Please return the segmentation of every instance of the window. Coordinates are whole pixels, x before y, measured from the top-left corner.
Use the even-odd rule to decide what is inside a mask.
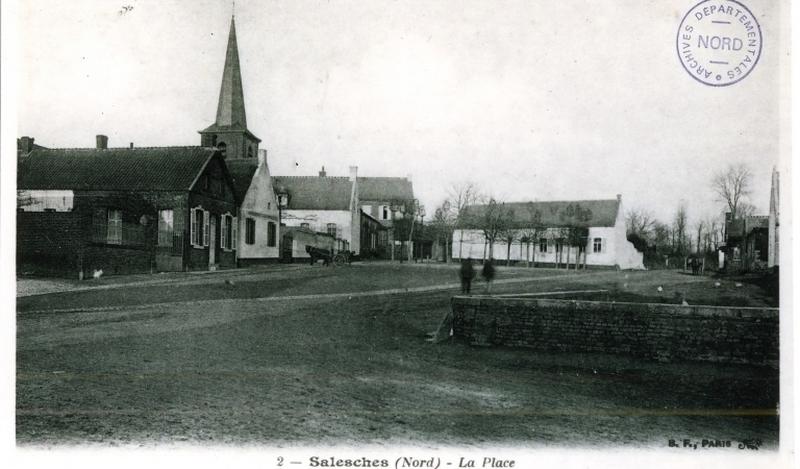
[[[247,154],[248,158],[252,158],[253,156],[253,147],[251,146],[248,147],[248,152]]]
[[[539,252],[544,253],[548,252],[547,251],[547,244],[548,246],[547,239],[545,238],[540,238],[539,243]]]
[[[44,211],[67,212],[73,210],[73,203],[74,195],[72,190],[17,190],[17,208],[21,211],[40,212]]]
[[[302,223],[300,225],[301,228],[310,229],[310,224],[306,222]]]
[[[383,220],[390,220],[391,218],[391,213],[389,209],[389,206],[385,205],[381,205],[383,206],[380,206],[380,219]]]
[[[593,241],[593,251],[594,253],[598,253],[602,252],[602,239],[600,238],[594,238]]]
[[[335,237],[336,237],[337,233],[337,225],[334,223],[328,223],[327,226],[327,233]]]
[[[173,246],[174,224],[174,213],[172,209],[164,209],[158,211],[158,246],[166,246],[171,247]]]
[[[221,222],[222,224],[220,232],[221,242],[221,247],[225,250],[235,249],[236,235],[236,229],[235,224],[237,219],[229,214],[224,214],[221,218]]]
[[[288,207],[288,201],[289,199],[288,194],[282,193],[278,195],[278,201],[279,207],[283,207],[284,208]]]
[[[563,240],[559,239],[560,240],[556,240],[556,252],[561,253],[563,250]]]
[[[122,244],[122,214],[121,210],[113,209],[109,209],[107,215],[107,235],[106,242],[110,244]]]
[[[248,217],[245,220],[245,244],[251,245],[255,243],[255,234],[256,224],[254,219]]]
[[[272,222],[268,222],[267,228],[268,230],[267,235],[267,243],[268,247],[272,247],[276,246],[276,224]]]
[[[227,147],[225,142],[219,142],[217,145],[217,147],[223,157],[227,156],[226,155],[226,147]]]
[[[200,207],[195,207],[190,212],[190,241],[193,246],[198,247],[208,246],[209,240],[209,213]]]

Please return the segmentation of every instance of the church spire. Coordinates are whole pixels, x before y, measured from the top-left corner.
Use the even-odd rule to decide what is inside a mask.
[[[216,123],[219,126],[239,126],[243,128],[247,128],[241,73],[235,27],[235,20],[232,15],[225,62],[217,110]]]

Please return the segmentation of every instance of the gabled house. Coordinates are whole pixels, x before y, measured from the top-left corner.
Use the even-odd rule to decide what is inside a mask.
[[[232,176],[237,199],[242,202],[239,209],[238,246],[238,265],[242,266],[272,262],[277,262],[280,257],[279,241],[281,234],[279,210],[268,166],[266,150],[260,150],[256,165],[251,159],[233,159],[227,160],[228,168]]]
[[[58,274],[83,278],[97,273],[114,274],[178,270],[210,270],[235,267],[236,263],[236,247],[237,205],[233,181],[218,149],[197,147],[107,148],[107,137],[98,135],[96,149],[36,149],[18,158],[17,268],[20,273],[39,273]]]
[[[391,252],[390,249],[395,249],[395,240],[399,240],[400,236],[396,229],[396,221],[402,219],[404,215],[415,202],[411,178],[391,177],[358,177],[359,191],[359,203],[363,212],[380,223],[386,229],[377,231],[380,237],[375,245],[375,255],[385,258],[389,258],[400,254]]]
[[[453,258],[483,259],[491,257],[498,261],[525,262],[531,261],[541,265],[562,265],[568,261],[573,264],[577,258],[588,266],[616,267],[622,269],[643,269],[643,255],[627,239],[621,195],[615,199],[599,200],[530,202],[519,202],[500,204],[496,209],[503,214],[488,218],[486,214],[489,209],[486,205],[473,205],[466,208],[466,228],[453,231]],[[491,247],[485,235],[486,220],[502,219],[503,229]]]
[[[361,211],[358,203],[359,197],[357,167],[350,167],[350,177],[331,177],[323,172],[318,176],[274,176],[272,180],[276,193],[280,210],[281,223],[289,227],[302,227],[314,232],[326,233],[336,238],[335,251],[348,250],[360,255],[360,235]]]

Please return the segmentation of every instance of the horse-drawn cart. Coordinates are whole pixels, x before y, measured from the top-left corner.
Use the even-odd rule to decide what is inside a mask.
[[[311,265],[314,265],[317,261],[322,260],[324,265],[330,265],[331,263],[336,266],[342,266],[346,264],[350,264],[352,260],[352,252],[348,251],[341,251],[337,253],[333,253],[331,250],[319,248],[311,245],[306,245],[306,251],[310,257]]]

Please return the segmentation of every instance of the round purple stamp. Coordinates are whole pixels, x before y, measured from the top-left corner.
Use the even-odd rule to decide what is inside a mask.
[[[687,12],[680,24],[676,41],[678,56],[684,68],[694,79],[711,86],[728,86],[740,81],[750,73],[757,63],[761,53],[762,39],[761,29],[754,15],[741,3],[735,0],[703,0]]]

